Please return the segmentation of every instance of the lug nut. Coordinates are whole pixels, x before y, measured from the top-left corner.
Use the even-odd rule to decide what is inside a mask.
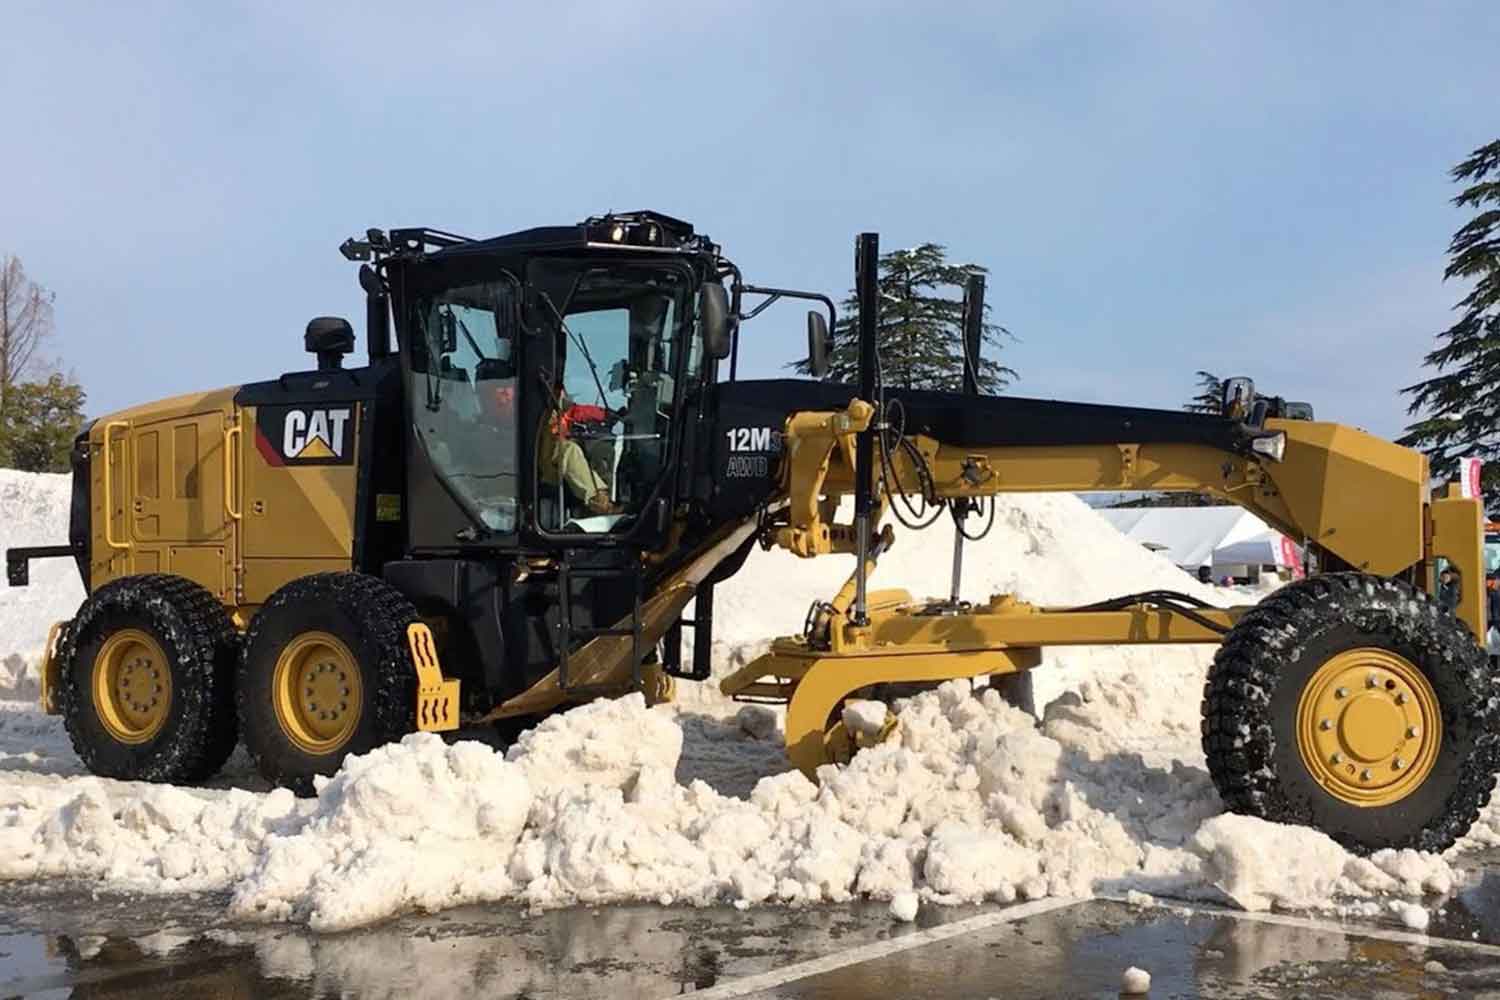
[[[1361,772],[1360,777],[1362,781],[1369,781],[1373,776],[1371,770],[1366,769]]]
[[[1393,762],[1393,769],[1398,771],[1402,769],[1407,765],[1403,758],[1397,757]]]
[[[1367,676],[1367,688],[1374,688],[1378,686],[1379,680],[1375,674],[1372,673]]]
[[[350,696],[351,692],[349,687],[343,687],[342,690],[342,696],[346,698]]]
[[[1407,727],[1406,734],[1406,738],[1416,738],[1419,734],[1419,730],[1416,726]]]
[[[1336,765],[1342,763],[1343,759],[1342,753],[1334,752],[1330,758],[1330,762]]]
[[[1403,705],[1408,701],[1407,696],[1404,692],[1396,693],[1395,700],[1396,704]]]
[[[1335,692],[1335,697],[1338,699],[1342,699],[1348,696],[1348,690],[1343,687],[1338,687]]]
[[[1324,731],[1332,730],[1333,724],[1331,719],[1323,718],[1319,724],[1319,728]]]
[[[348,707],[346,702],[340,702],[338,709],[339,713],[340,712],[346,711]]]

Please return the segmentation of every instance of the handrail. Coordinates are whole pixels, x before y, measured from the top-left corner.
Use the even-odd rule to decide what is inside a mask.
[[[242,427],[239,422],[240,418],[236,413],[236,423],[226,430],[224,436],[224,490],[223,494],[225,513],[234,522],[242,519],[242,510],[237,510],[233,502],[234,495],[233,486],[235,481],[233,457],[234,453],[232,442],[236,439],[242,440]]]
[[[104,524],[104,538],[108,548],[129,550],[129,543],[116,541],[112,533],[113,511],[111,488],[111,453],[110,448],[112,432],[117,428],[129,429],[130,423],[126,421],[115,420],[105,423],[103,435],[104,464],[103,475],[103,495],[105,513]],[[122,462],[124,458],[123,446],[122,445]]]

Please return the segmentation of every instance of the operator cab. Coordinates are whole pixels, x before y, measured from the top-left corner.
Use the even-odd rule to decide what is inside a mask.
[[[595,217],[571,227],[543,227],[479,242],[425,230],[401,230],[346,245],[346,254],[375,256],[377,281],[364,283],[372,296],[389,294],[399,342],[409,423],[410,540],[413,551],[474,545],[518,548],[626,540],[645,543],[662,535],[681,496],[676,467],[688,421],[728,346],[728,311],[717,247],[687,224],[655,212]]]

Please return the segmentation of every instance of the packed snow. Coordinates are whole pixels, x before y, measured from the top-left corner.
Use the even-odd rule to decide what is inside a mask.
[[[911,922],[915,920],[919,911],[920,901],[916,892],[899,892],[893,896],[889,907],[889,911],[892,917],[901,922]]]
[[[32,562],[31,586],[13,589],[0,582],[0,699],[28,699],[37,695],[36,678],[32,672],[52,623],[72,616],[85,595],[76,566],[71,560],[53,559]],[[71,478],[66,475],[37,475],[0,468],[0,550],[21,546],[67,544]]]
[[[1150,992],[1151,976],[1148,972],[1132,965],[1122,975],[1120,994],[1129,996],[1146,994]]]
[[[1450,892],[1457,877],[1447,859],[1406,851],[1356,858],[1318,832],[1223,813],[1198,749],[1198,701],[1211,650],[1203,647],[1079,648],[1049,652],[1037,674],[1040,721],[1012,707],[994,691],[955,681],[894,704],[898,722],[890,738],[810,782],[787,768],[778,710],[729,702],[711,686],[682,684],[678,704],[648,708],[639,696],[598,702],[547,719],[506,750],[422,733],[350,761],[307,801],[260,785],[237,759],[212,788],[176,788],[98,779],[84,774],[58,721],[35,710],[35,661],[51,621],[72,615],[82,594],[70,562],[39,563],[29,588],[0,594],[0,841],[0,879],[82,879],[104,889],[150,893],[229,889],[232,915],[250,921],[294,921],[327,931],[365,925],[401,911],[509,900],[535,907],[636,900],[695,905],[813,904],[865,897],[889,901],[893,919],[912,920],[921,905],[1116,894],[1227,901],[1249,909],[1366,907],[1410,923],[1422,897]],[[993,532],[965,555],[967,598],[1008,590],[1040,604],[1076,604],[1141,589],[1172,588],[1219,601],[1222,596],[1124,537],[1072,495],[1002,496]],[[759,552],[716,594],[715,672],[722,676],[757,653],[772,635],[797,629],[811,600],[829,597],[849,572],[849,560]],[[0,472],[0,546],[60,542],[66,533],[67,479]],[[924,595],[947,593],[952,534],[946,518],[926,533],[900,535],[873,580]],[[857,702],[844,717],[860,733],[885,728],[885,705]],[[1473,841],[1500,842],[1489,812]]]

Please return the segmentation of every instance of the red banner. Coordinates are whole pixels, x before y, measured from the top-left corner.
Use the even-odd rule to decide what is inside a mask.
[[[1300,579],[1302,575],[1302,567],[1299,553],[1297,547],[1290,537],[1281,534],[1280,539],[1281,563],[1291,569],[1293,579]]]

